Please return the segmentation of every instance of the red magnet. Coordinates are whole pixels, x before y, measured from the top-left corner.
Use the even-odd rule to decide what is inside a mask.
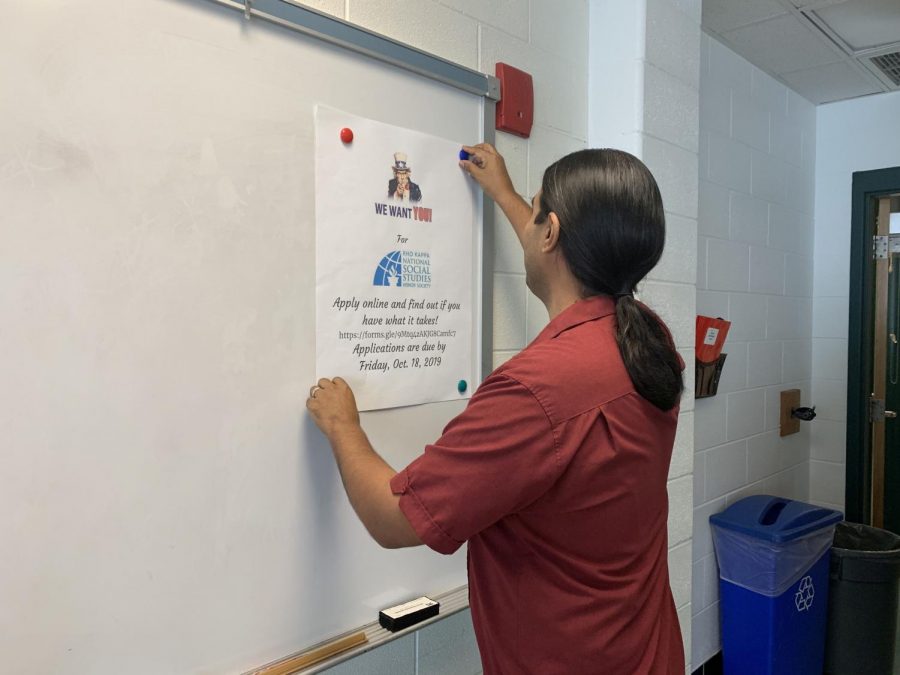
[[[353,132],[350,128],[342,128],[340,132],[340,137],[343,143],[348,144],[352,142],[354,137]]]

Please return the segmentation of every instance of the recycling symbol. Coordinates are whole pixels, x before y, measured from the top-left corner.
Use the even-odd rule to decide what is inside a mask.
[[[795,602],[798,612],[806,611],[812,606],[814,597],[814,586],[811,576],[806,576],[801,581],[795,596]]]

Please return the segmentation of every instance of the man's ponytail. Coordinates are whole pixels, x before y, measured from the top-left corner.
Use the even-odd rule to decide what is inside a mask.
[[[644,305],[628,294],[617,298],[616,308],[617,328],[616,340],[626,369],[637,392],[660,410],[669,410],[679,402],[683,389],[682,371],[683,364],[673,345],[669,334],[659,318]]]
[[[623,361],[637,392],[659,409],[668,410],[678,404],[683,388],[683,365],[665,325],[649,308],[634,299],[631,292],[659,261],[665,244],[665,220],[661,195],[652,174],[640,160],[626,152],[605,149],[579,151],[566,156],[547,168],[543,176],[538,223],[555,211],[560,222],[559,242],[571,272],[583,286],[585,295],[608,295],[616,299],[617,341]]]

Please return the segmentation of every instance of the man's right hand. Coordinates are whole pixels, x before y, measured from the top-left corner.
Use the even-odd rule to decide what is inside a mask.
[[[501,203],[505,197],[516,194],[509,175],[503,158],[492,145],[483,143],[472,146],[463,146],[463,148],[471,157],[467,160],[460,160],[459,165],[477,181],[486,194],[496,202]]]
[[[503,158],[492,145],[484,143],[462,147],[470,155],[469,159],[459,161],[460,166],[476,180],[486,194],[500,207],[516,233],[521,242],[523,238],[524,228],[532,214],[532,206],[516,192],[509,175]]]

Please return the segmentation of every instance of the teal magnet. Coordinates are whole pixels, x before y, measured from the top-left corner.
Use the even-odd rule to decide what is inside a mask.
[[[457,386],[458,392],[462,394],[466,392],[468,386],[466,381],[464,380],[460,380]]]

